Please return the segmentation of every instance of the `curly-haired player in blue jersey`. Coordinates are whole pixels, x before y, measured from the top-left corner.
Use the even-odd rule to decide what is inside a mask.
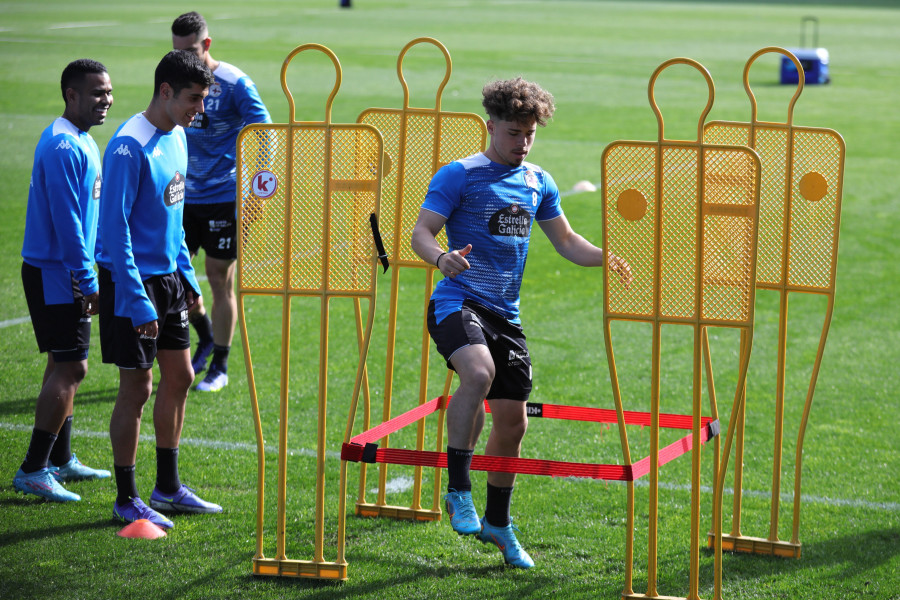
[[[205,253],[205,269],[212,294],[211,321],[201,299],[191,311],[190,320],[199,337],[192,363],[196,375],[206,370],[208,357],[212,356],[206,376],[195,386],[198,391],[217,392],[228,384],[228,358],[237,319],[237,304],[234,288],[237,251],[236,224],[236,140],[243,126],[255,123],[271,123],[271,118],[252,80],[234,65],[214,59],[210,53],[211,40],[206,21],[199,13],[193,11],[178,16],[171,25],[173,48],[194,52],[212,72],[215,78],[205,103],[205,111],[186,129],[189,158],[184,217],[184,226],[188,248],[193,257],[202,246]]]
[[[62,487],[61,482],[83,479],[109,478],[109,471],[87,468],[72,454],[70,445],[75,394],[87,373],[91,323],[90,315],[97,314],[99,288],[94,268],[94,252],[101,181],[101,162],[98,147],[88,132],[93,125],[102,125],[113,102],[111,80],[104,65],[94,60],[81,59],[69,63],[62,73],[61,86],[65,107],[63,114],[43,131],[35,152],[26,216],[22,272],[23,285],[39,350],[47,353],[47,362],[37,403],[31,441],[25,458],[13,481],[15,489],[56,501],[78,501],[80,497]]]
[[[516,538],[509,512],[515,473],[489,472],[485,515],[480,520],[473,504],[469,474],[473,452],[485,422],[484,399],[490,403],[492,424],[485,450],[486,455],[518,458],[527,425],[526,403],[532,388],[530,358],[519,316],[519,295],[533,221],[538,223],[560,255],[581,266],[603,266],[604,252],[573,231],[562,210],[557,186],[548,172],[525,160],[534,143],[537,126],[544,126],[555,110],[552,96],[535,83],[517,78],[489,83],[483,88],[483,104],[488,117],[489,147],[485,152],[448,164],[434,175],[412,234],[412,248],[424,260],[436,265],[444,276],[432,294],[428,315],[428,330],[449,367],[456,371],[460,382],[447,409],[448,448],[448,492],[445,498],[452,528],[461,535],[476,535],[482,542],[497,544],[506,562],[520,568],[534,567],[534,562]],[[610,255],[607,261],[627,285],[631,280],[631,269],[623,259]],[[445,227],[450,247],[445,251],[435,239],[441,229]]]
[[[201,513],[221,512],[221,506],[204,501],[179,480],[178,453],[188,391],[194,376],[191,365],[188,310],[200,293],[185,241],[182,223],[188,155],[184,130],[203,107],[213,75],[193,53],[172,50],[159,62],[155,74],[154,92],[148,108],[125,121],[107,144],[103,164],[105,179],[101,195],[97,257],[100,285],[100,331],[103,362],[119,366],[119,388],[109,425],[117,489],[112,517],[127,523],[146,518],[160,527],[171,528],[174,523],[157,511]],[[134,477],[142,411],[153,390],[153,361],[158,362],[160,375],[153,412],[157,462],[156,484],[147,506],[139,497]]]

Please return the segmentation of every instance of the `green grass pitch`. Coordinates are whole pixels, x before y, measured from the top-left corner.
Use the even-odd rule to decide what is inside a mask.
[[[900,8],[895,1],[809,2],[430,0],[355,0],[351,9],[340,9],[338,0],[113,3],[0,1],[0,157],[0,582],[0,598],[318,599],[553,598],[618,598],[623,586],[626,488],[619,483],[520,476],[512,510],[538,568],[525,572],[502,568],[498,551],[455,535],[447,524],[347,518],[349,581],[342,583],[254,578],[250,573],[255,544],[256,454],[242,351],[235,338],[230,385],[218,395],[190,394],[182,446],[181,476],[226,510],[221,516],[177,517],[174,532],[159,541],[122,540],[110,518],[115,492],[113,482],[71,484],[83,501],[61,506],[13,493],[11,481],[26,448],[45,358],[37,354],[18,275],[32,153],[40,131],[62,111],[58,77],[67,61],[86,56],[107,64],[116,98],[106,124],[91,131],[102,150],[117,126],[149,102],[154,66],[170,47],[169,24],[181,11],[198,10],[210,21],[214,57],[236,64],[254,79],[276,123],[289,119],[279,79],[282,60],[297,45],[313,42],[329,46],[343,63],[343,84],[333,107],[333,122],[353,122],[365,107],[400,107],[403,93],[395,72],[398,53],[413,37],[432,36],[448,46],[454,70],[443,97],[443,109],[480,113],[480,89],[487,80],[521,75],[538,81],[555,95],[559,109],[529,158],[551,172],[564,192],[582,179],[600,183],[601,152],[614,140],[654,140],[657,125],[647,99],[648,78],[660,63],[675,56],[693,57],[708,68],[716,84],[716,101],[709,118],[746,121],[751,111],[740,79],[746,58],[765,45],[797,46],[803,16],[819,17],[819,44],[831,51],[831,85],[806,87],[795,109],[795,124],[836,129],[847,143],[836,307],[805,445],[800,560],[730,554],[723,559],[726,598],[900,599],[900,435],[896,415],[900,342],[897,191],[900,187],[896,62],[900,52]],[[535,366],[536,402],[613,407],[603,343],[600,276],[561,260],[539,231],[534,238],[522,293],[523,317]],[[315,306],[298,300],[293,309],[288,528],[289,558],[311,559],[315,432]],[[744,534],[764,537],[768,529],[777,302],[771,293],[760,292],[748,397],[750,407],[744,488]],[[689,458],[685,457],[661,468],[659,591],[682,596],[688,588]],[[792,490],[795,434],[824,311],[821,297],[791,297],[783,492]],[[101,364],[96,324],[89,373],[76,399],[74,449],[86,464],[112,468],[107,428],[118,380],[114,367]],[[622,462],[616,428],[533,419],[524,446],[527,457],[590,462]],[[280,303],[263,297],[250,303],[251,343],[262,399],[267,443],[275,445]],[[351,310],[334,302],[328,451],[338,451],[355,364]],[[707,87],[695,72],[671,70],[661,77],[657,97],[671,138],[694,138]],[[629,408],[647,410],[650,335],[642,327],[621,325],[613,330]],[[673,328],[664,331],[663,410],[684,413],[690,396],[690,332]],[[300,120],[321,120],[333,80],[330,61],[297,59],[288,77]],[[762,58],[750,73],[762,120],[783,121],[793,87],[778,85],[778,61]],[[404,64],[413,106],[432,107],[444,59],[424,46]],[[720,410],[727,418],[733,394],[736,334],[718,330],[713,337]],[[600,241],[600,195],[567,194],[563,205],[576,230]],[[417,357],[406,342],[398,350],[395,414],[414,402]],[[155,477],[150,399],[138,459],[138,488],[148,496]],[[644,591],[647,486],[637,487],[636,591]],[[384,378],[384,334],[377,331],[370,351],[373,388]],[[412,336],[420,318],[417,298],[402,306],[401,335]],[[701,596],[712,597],[712,556],[701,553]],[[388,476],[393,489],[405,487],[412,471],[392,466]],[[416,294],[422,282],[413,273],[400,280],[407,294]],[[784,500],[781,538],[790,538],[790,501]],[[647,448],[647,431],[628,429],[640,452]],[[391,438],[394,446],[412,447],[411,429]],[[483,473],[475,476],[476,506],[483,505]],[[267,555],[274,555],[273,522],[266,525]],[[388,502],[408,502],[409,492],[390,491]],[[382,292],[377,325],[384,329],[387,305]],[[711,493],[702,492],[705,532]],[[350,469],[350,489],[355,490],[358,468]],[[708,486],[710,472],[707,447],[703,471]],[[275,454],[267,452],[269,471],[274,474]]]

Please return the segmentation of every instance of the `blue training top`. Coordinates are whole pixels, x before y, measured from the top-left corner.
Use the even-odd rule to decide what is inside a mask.
[[[188,166],[186,203],[191,204],[204,204],[236,202],[236,143],[239,132],[246,125],[256,123],[271,123],[270,115],[262,101],[252,80],[238,68],[225,62],[220,62],[214,72],[215,82],[209,87],[209,94],[204,101],[204,114],[197,117],[187,131],[189,161]]]
[[[41,133],[35,152],[28,199],[22,256],[25,262],[43,270],[45,301],[49,304],[71,303],[74,298],[72,292],[72,276],[85,296],[96,293],[99,287],[93,266],[101,185],[101,164],[99,150],[93,138],[63,117],[59,117]]]
[[[519,294],[527,256],[533,220],[546,221],[563,215],[558,188],[551,176],[536,165],[526,162],[518,167],[511,167],[493,162],[482,153],[443,166],[432,179],[422,208],[448,218],[445,225],[450,250],[460,250],[470,243],[473,249],[466,257],[471,267],[454,278],[444,278],[437,285],[431,297],[435,304],[435,315],[438,323],[448,315],[461,309],[463,301],[469,299],[495,311],[513,323],[519,323]]]
[[[157,129],[140,112],[122,124],[108,144],[104,153],[103,168],[107,175],[101,192],[97,263],[110,271],[116,286],[115,316],[130,317],[135,327],[156,320],[158,316],[141,283],[148,277],[178,272],[198,296],[200,291],[185,242],[182,222],[185,192],[185,173],[187,166],[187,147],[184,130],[179,126],[168,132]]]

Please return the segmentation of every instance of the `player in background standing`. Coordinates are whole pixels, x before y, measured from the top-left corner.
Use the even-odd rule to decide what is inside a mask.
[[[604,252],[573,231],[561,208],[558,188],[550,174],[525,159],[533,146],[537,126],[544,126],[555,110],[552,96],[536,84],[519,78],[490,83],[483,88],[483,105],[489,118],[487,125],[490,141],[487,151],[443,166],[432,179],[412,235],[412,248],[422,259],[436,265],[444,277],[433,291],[428,312],[428,329],[439,351],[461,381],[447,408],[448,449],[448,492],[445,498],[452,528],[461,535],[476,535],[482,542],[497,544],[506,562],[520,568],[534,567],[534,562],[517,540],[509,511],[516,473],[489,472],[485,516],[479,520],[473,503],[469,475],[472,455],[485,421],[484,399],[489,402],[493,421],[484,454],[518,458],[527,425],[526,403],[532,388],[532,366],[519,315],[519,295],[533,223],[537,222],[560,255],[580,266],[603,266]],[[626,262],[610,254],[609,265],[628,285],[632,273]],[[446,226],[449,247],[446,251],[437,243],[436,236]]]
[[[81,497],[64,489],[60,483],[74,480],[108,478],[111,472],[85,467],[71,451],[74,397],[87,372],[91,322],[90,316],[97,313],[99,287],[94,268],[94,255],[101,184],[101,161],[98,147],[88,132],[91,127],[103,123],[113,102],[111,81],[104,64],[88,59],[79,59],[68,64],[62,72],[61,88],[65,106],[63,114],[44,130],[36,147],[29,191],[23,249],[22,277],[26,299],[40,352],[47,352],[47,362],[36,406],[32,437],[24,460],[13,481],[15,489],[56,501],[78,501]]]
[[[187,129],[189,163],[184,221],[187,244],[192,257],[203,247],[206,256],[205,268],[212,294],[212,320],[208,317],[202,299],[191,312],[190,320],[198,335],[198,344],[191,363],[196,375],[206,369],[207,358],[213,353],[207,375],[195,388],[201,391],[218,391],[228,384],[227,362],[237,317],[237,305],[234,288],[237,251],[236,225],[236,140],[241,129],[248,124],[272,122],[252,80],[235,66],[215,59],[210,54],[211,39],[205,19],[196,12],[188,12],[176,18],[171,27],[173,48],[194,52],[213,73],[215,79],[205,103],[205,112],[200,114]]]
[[[191,489],[181,483],[178,472],[178,448],[183,425],[187,395],[194,377],[191,365],[188,311],[200,293],[186,244],[182,225],[185,190],[184,175],[189,163],[184,129],[203,108],[203,101],[213,80],[210,70],[192,53],[172,50],[160,62],[155,70],[154,93],[147,109],[124,122],[107,145],[103,165],[106,179],[101,194],[97,261],[101,291],[100,328],[103,362],[119,366],[119,388],[110,423],[117,493],[112,517],[129,523],[143,518],[168,529],[174,524],[156,511],[204,513],[221,512],[222,508],[199,498]],[[160,374],[153,411],[157,462],[156,484],[147,507],[139,496],[134,477],[142,411],[153,390],[153,360],[158,361]]]

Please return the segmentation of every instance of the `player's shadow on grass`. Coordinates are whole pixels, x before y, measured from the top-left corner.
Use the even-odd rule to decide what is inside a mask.
[[[491,592],[491,600],[518,600],[535,596],[540,591],[557,581],[553,573],[534,571],[524,572],[504,564],[498,556],[484,557],[484,562],[474,566],[462,568],[440,565],[440,559],[435,559],[435,564],[427,565],[420,561],[411,561],[396,557],[380,570],[385,576],[374,581],[363,581],[360,575],[353,576],[354,565],[368,561],[383,562],[383,557],[356,551],[355,557],[349,557],[349,578],[346,582],[286,577],[272,578],[247,575],[248,580],[262,581],[280,591],[291,589],[297,586],[303,589],[318,590],[317,598],[337,599],[396,595],[398,589],[419,587],[426,581],[444,580],[448,577],[463,575],[469,579],[495,580],[516,575],[516,584],[510,586],[506,593]],[[397,571],[406,571],[402,575]]]
[[[14,415],[29,415],[33,418],[37,397],[31,396],[26,398],[12,398],[4,401],[0,401],[0,417]],[[111,407],[115,400],[117,393],[117,389],[109,389],[105,390],[99,390],[79,391],[75,398],[76,405],[109,403]]]
[[[738,552],[725,552],[723,562],[723,580],[725,589],[738,580],[751,581],[760,580],[775,574],[789,578],[809,569],[818,570],[828,566],[829,579],[838,580],[860,579],[865,572],[874,572],[900,552],[900,529],[893,527],[851,534],[836,538],[812,542],[803,542],[801,559],[797,559]],[[700,584],[713,581],[712,562],[707,560],[701,567]],[[704,548],[703,556],[711,558],[711,548]]]
[[[12,532],[0,535],[0,548],[15,544],[37,540],[57,538],[64,536],[69,536],[78,531],[88,531],[98,529],[109,529],[112,522],[111,519],[106,518],[93,521],[78,523],[68,523],[64,525],[28,530],[16,530]],[[18,507],[36,503],[32,498],[18,498],[14,497],[0,500],[0,510],[5,510],[9,507]]]

